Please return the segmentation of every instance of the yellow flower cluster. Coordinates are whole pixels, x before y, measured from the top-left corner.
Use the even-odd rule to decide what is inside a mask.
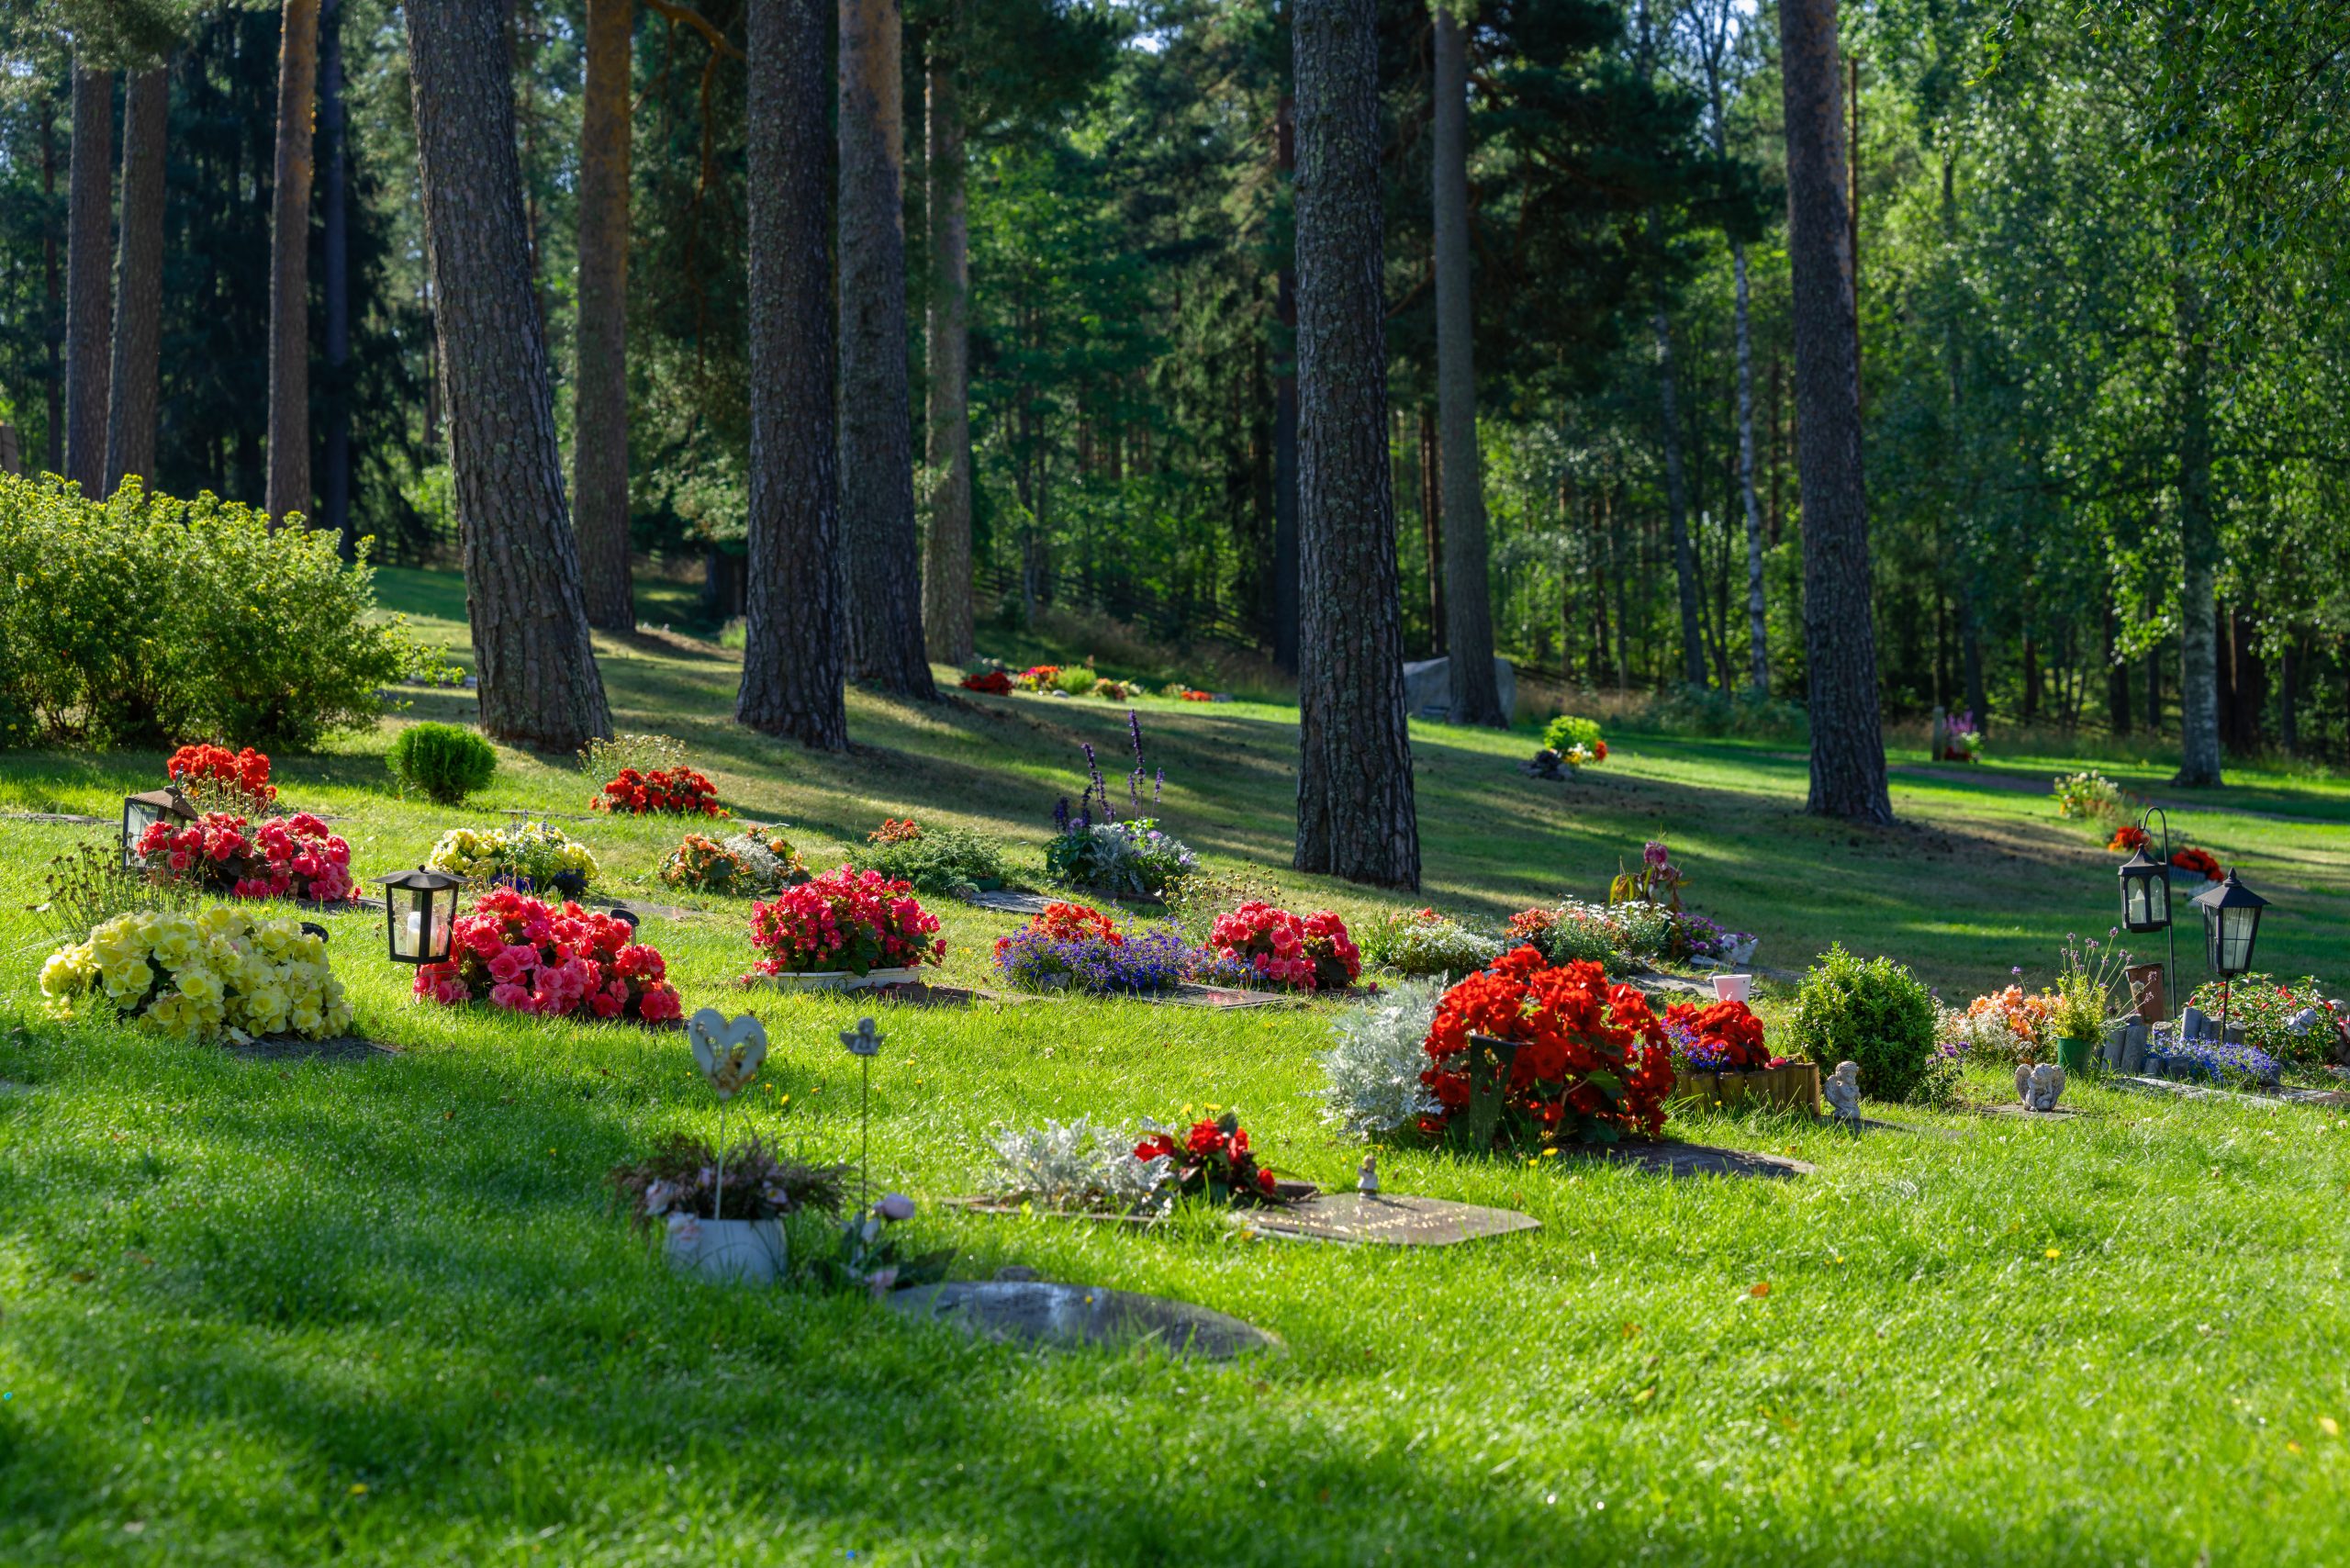
[[[86,1005],[102,1005],[151,1031],[199,1039],[226,1038],[241,1042],[256,1036],[292,1034],[319,1039],[348,1028],[352,1016],[341,985],[330,973],[323,940],[291,921],[265,919],[223,905],[194,915],[145,912],[119,915],[95,927],[86,940],[57,950],[43,965],[39,984],[53,1016],[73,1017]]]
[[[425,863],[429,868],[477,883],[487,883],[502,877],[525,877],[543,881],[568,872],[594,883],[600,868],[588,847],[558,829],[541,823],[528,823],[516,827],[493,830],[451,829],[435,844]]]

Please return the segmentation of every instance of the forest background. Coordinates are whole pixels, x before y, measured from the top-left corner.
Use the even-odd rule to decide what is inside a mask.
[[[2037,8],[1956,0],[1879,0],[1841,15],[1878,662],[1886,710],[2147,737],[2177,733],[2187,612],[2210,572],[2215,722],[2229,754],[2350,758],[2350,257],[2342,242],[2350,21],[2304,4]],[[1160,643],[1237,644],[1293,668],[1296,611],[1288,29],[1280,0],[907,0],[904,59],[910,381],[917,431],[931,404],[928,323],[953,283],[933,241],[937,95],[954,95],[968,200],[972,576],[982,639],[1072,612],[1128,622]],[[1496,647],[1523,666],[1595,688],[1661,692],[1701,726],[1796,729],[1805,681],[1777,17],[1733,0],[1485,0],[1466,27],[1477,422]],[[641,577],[700,577],[711,625],[740,611],[748,434],[743,0],[652,0],[632,11],[626,282],[628,523]],[[408,564],[453,560],[455,537],[401,15],[384,0],[324,0],[308,263],[310,517]],[[112,145],[131,158],[127,85],[140,66],[168,65],[156,486],[262,503],[268,485],[271,222],[283,7],[110,5]],[[1426,4],[1384,0],[1381,19],[1392,434],[1405,644],[1415,657],[1447,647],[1431,192],[1436,32]],[[62,470],[73,66],[46,6],[11,21],[0,100],[0,416],[21,431],[29,465]],[[509,28],[535,286],[569,470],[580,279],[585,0],[514,0]],[[915,484],[927,514],[942,475],[926,466]]]

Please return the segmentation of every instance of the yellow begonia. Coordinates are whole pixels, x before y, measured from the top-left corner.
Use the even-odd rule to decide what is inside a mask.
[[[314,1038],[349,1026],[351,1016],[341,984],[330,974],[324,943],[292,922],[260,919],[232,907],[208,909],[195,917],[141,912],[117,917],[94,929],[87,941],[60,948],[42,964],[39,985],[52,1015],[71,1018],[95,990],[101,989],[111,1010],[151,1032],[208,1038],[242,1038],[293,1030]]]

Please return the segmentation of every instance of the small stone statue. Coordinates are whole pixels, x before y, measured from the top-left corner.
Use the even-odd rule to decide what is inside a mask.
[[[877,1032],[875,1022],[871,1017],[860,1018],[855,1030],[840,1032],[839,1037],[844,1046],[854,1055],[869,1058],[877,1055],[885,1037]]]
[[[1830,1104],[1835,1119],[1850,1125],[1857,1132],[1861,1120],[1861,1095],[1857,1077],[1857,1062],[1847,1060],[1839,1063],[1832,1073],[1822,1084],[1822,1093]]]
[[[2015,1081],[2020,1103],[2028,1111],[2045,1112],[2054,1110],[2065,1084],[2065,1074],[2063,1067],[2048,1063],[2018,1065]]]
[[[1359,1173],[1358,1191],[1366,1195],[1375,1195],[1381,1191],[1374,1150],[1365,1154]]]

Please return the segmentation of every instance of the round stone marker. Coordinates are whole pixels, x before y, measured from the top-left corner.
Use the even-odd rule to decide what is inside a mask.
[[[1238,1318],[1188,1303],[1105,1288],[1035,1281],[997,1280],[981,1282],[949,1282],[896,1293],[889,1298],[892,1309],[1001,1339],[1059,1349],[1153,1342],[1172,1355],[1219,1361],[1249,1351],[1281,1348],[1278,1338]]]

